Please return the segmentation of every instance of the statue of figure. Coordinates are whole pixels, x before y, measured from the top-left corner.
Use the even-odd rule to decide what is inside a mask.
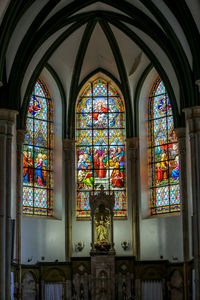
[[[109,242],[109,225],[110,223],[109,218],[108,216],[100,215],[100,217],[98,219],[97,218],[95,223],[96,227],[96,238],[97,242]]]

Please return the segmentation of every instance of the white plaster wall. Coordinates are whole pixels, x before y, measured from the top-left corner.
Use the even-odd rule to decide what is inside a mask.
[[[54,166],[55,174],[54,178],[55,190],[55,218],[22,216],[22,263],[27,263],[28,258],[32,258],[31,264],[36,263],[37,261],[54,261],[57,259],[60,261],[65,261],[65,217],[64,213],[65,209],[64,196],[63,189],[64,185],[62,165],[63,165],[62,144],[62,120],[61,115],[62,115],[60,94],[57,86],[48,71],[45,69],[42,73],[42,78],[46,83],[54,103],[55,117],[55,161]],[[43,256],[45,259],[41,260]]]
[[[141,260],[152,260],[167,259],[171,261],[183,261],[182,236],[182,220],[181,215],[167,215],[151,217],[149,207],[148,173],[147,170],[148,165],[147,148],[147,124],[146,120],[147,112],[147,104],[149,93],[153,83],[157,76],[157,72],[154,68],[146,78],[140,95],[139,110],[139,122],[140,150],[139,148],[140,160],[139,172],[140,180],[140,238]]]

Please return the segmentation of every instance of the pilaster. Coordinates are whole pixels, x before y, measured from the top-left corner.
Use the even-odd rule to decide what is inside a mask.
[[[186,160],[186,130],[183,126],[182,128],[176,128],[175,130],[178,141],[179,157],[180,187],[181,211],[182,213],[183,245],[184,265],[184,298],[185,300],[189,299],[189,288],[188,271],[187,264],[189,260],[189,235],[188,214],[188,209],[187,188],[187,174],[186,169],[187,171]]]
[[[0,247],[0,299],[10,299],[10,295],[11,259],[11,246],[10,241],[11,231],[10,227],[11,223],[11,161],[13,128],[15,124],[16,120],[16,116],[17,112],[12,110],[4,109],[0,109],[0,167],[1,165],[0,172],[0,242],[1,240]]]
[[[72,194],[73,186],[73,167],[75,158],[74,155],[75,148],[75,144],[74,140],[70,139],[64,139],[63,141],[63,145],[65,165],[65,234],[66,240],[65,244],[66,256],[66,261],[70,261],[70,257],[72,256],[72,204],[73,192]]]
[[[140,251],[139,224],[139,213],[138,192],[138,176],[137,172],[138,168],[138,156],[139,140],[136,136],[132,138],[128,138],[127,141],[127,153],[128,161],[127,168],[130,168],[130,175],[131,173],[129,192],[130,198],[132,202],[132,222],[133,226],[132,228],[133,236],[132,234],[133,244],[133,255],[137,258],[135,259],[139,260],[140,255]]]
[[[18,299],[21,299],[21,228],[22,208],[22,203],[23,183],[22,177],[23,171],[23,146],[25,134],[25,130],[17,130],[17,150],[16,152],[17,158],[16,162],[17,164],[16,193],[16,256],[18,267],[18,291],[19,291],[18,295]]]
[[[7,126],[6,121],[0,119],[0,167],[1,165],[0,172],[0,200],[1,198],[0,205],[0,257],[0,299],[4,300],[5,298],[5,268],[6,270],[5,262],[5,258],[6,230],[6,158],[6,142]]]
[[[200,191],[200,161],[199,157],[200,149],[200,106],[195,106],[197,107],[192,107],[184,109],[186,120],[186,124],[188,127],[189,137],[190,141],[191,157],[192,182],[192,189],[193,211],[193,221],[194,252],[194,257],[195,279],[195,285],[196,299],[200,299],[200,203],[199,199]]]

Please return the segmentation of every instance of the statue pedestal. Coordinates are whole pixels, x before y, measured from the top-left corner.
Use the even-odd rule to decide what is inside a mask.
[[[91,288],[92,300],[115,300],[115,259],[114,255],[94,255],[96,256],[91,256]]]

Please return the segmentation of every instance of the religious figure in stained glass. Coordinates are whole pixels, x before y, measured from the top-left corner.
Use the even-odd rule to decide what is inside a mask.
[[[172,109],[165,87],[160,78],[158,78],[153,87],[149,102],[148,125],[149,131],[149,158],[150,184],[152,209],[152,214],[175,212],[180,210],[180,198],[179,175],[179,161],[178,144],[176,134],[174,128]]]
[[[23,213],[31,215],[40,215],[53,216],[53,146],[54,142],[53,129],[53,115],[52,102],[46,87],[42,81],[43,80],[38,80],[36,84],[31,98],[29,103],[26,122],[26,130],[23,155]]]
[[[104,190],[109,194],[110,190],[115,190],[115,207],[114,211],[115,215],[124,217],[127,215],[126,200],[125,167],[125,111],[123,102],[118,93],[111,83],[99,78],[87,84],[86,87],[78,101],[76,108],[76,150],[77,178],[77,217],[86,217],[90,216],[89,197],[89,191],[98,191],[103,184]]]

